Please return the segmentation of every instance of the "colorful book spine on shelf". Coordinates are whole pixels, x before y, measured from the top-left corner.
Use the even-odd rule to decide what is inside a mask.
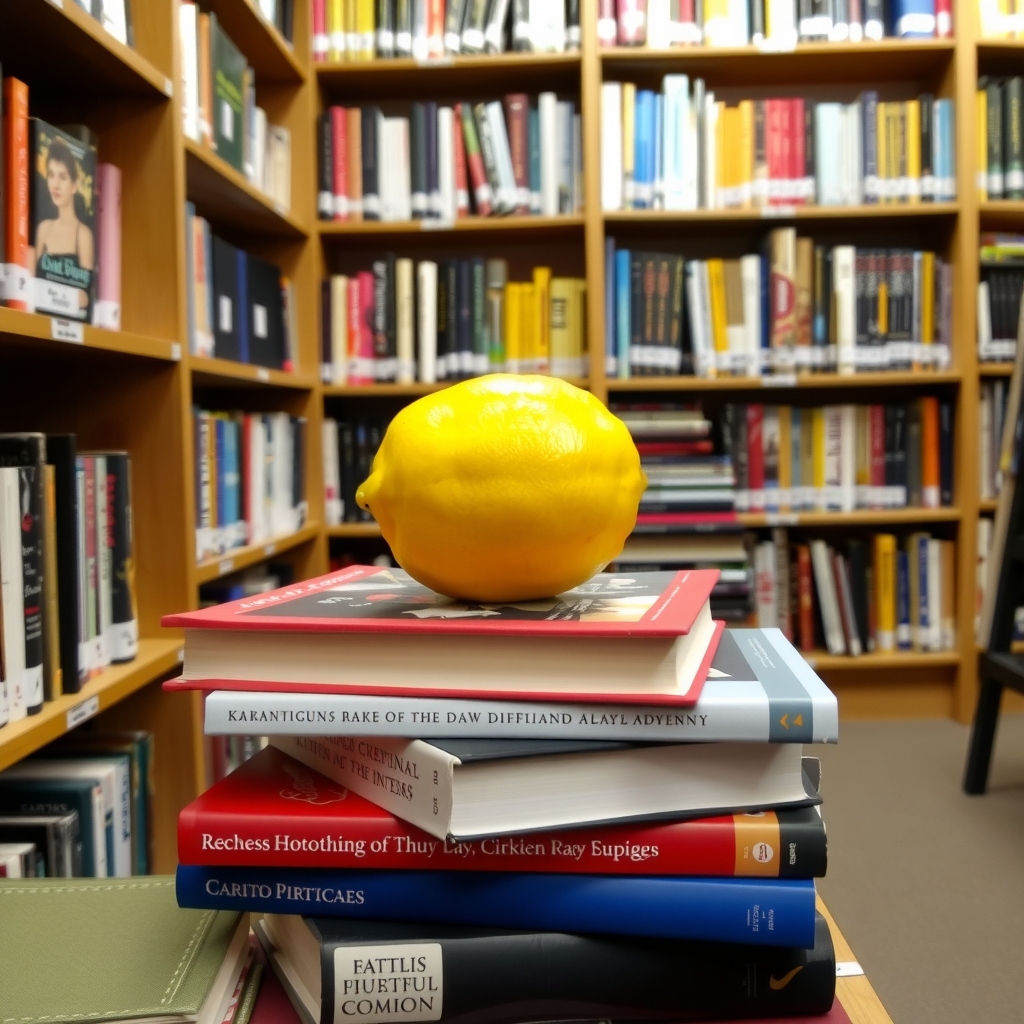
[[[980,254],[980,268],[977,303],[977,335],[978,357],[983,362],[1013,361],[1016,355],[1018,318],[1022,287],[1024,283],[1024,237],[1011,234],[982,234]]]
[[[530,282],[509,282],[506,260],[471,257],[441,261],[430,289],[422,286],[422,261],[415,269],[413,260],[388,253],[373,264],[374,270],[333,275],[321,290],[321,379],[333,385],[365,385],[381,382],[458,380],[498,371],[543,373],[569,378],[586,377],[588,366],[585,326],[585,283],[582,278],[552,277],[550,267],[535,267]],[[419,276],[421,287],[413,289]]]
[[[555,93],[541,93],[535,102],[523,93],[511,93],[502,102],[441,104],[427,101],[410,103],[407,116],[383,116],[377,107],[345,108],[333,105],[318,123],[318,217],[347,223],[367,217],[392,222],[414,219],[445,224],[470,216],[541,213],[545,215],[574,214],[582,209],[582,158],[581,125],[574,102],[558,100]],[[353,174],[353,149],[360,147],[362,174]],[[362,129],[353,131],[353,113]]]
[[[224,554],[234,548],[294,533],[303,526],[308,517],[305,496],[306,420],[283,413],[262,414],[210,412],[196,408],[193,412],[193,428],[195,441],[196,557],[198,561]]]

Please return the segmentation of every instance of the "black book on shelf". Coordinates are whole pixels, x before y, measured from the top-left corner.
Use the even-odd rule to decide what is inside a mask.
[[[46,456],[48,465],[54,466],[55,496],[55,527],[60,660],[62,673],[62,690],[67,693],[79,691],[88,675],[81,676],[79,652],[79,621],[78,528],[79,514],[76,475],[76,439],[74,434],[48,434],[46,440]]]
[[[954,407],[952,402],[947,399],[942,399],[939,403],[939,465],[940,487],[940,502],[942,506],[950,508],[953,504],[953,459],[954,437],[953,431],[954,419]]]
[[[385,300],[384,304],[386,347],[386,355],[390,372],[390,379],[395,379],[397,375],[397,337],[396,256],[394,252],[387,252],[385,256]]]
[[[395,56],[400,58],[412,56],[412,6],[413,0],[395,0]]]
[[[291,417],[292,432],[292,508],[304,508],[306,485],[306,475],[307,421],[305,417]],[[300,515],[296,524],[299,528],[305,524],[305,515]]]
[[[385,59],[395,57],[395,0],[376,0],[376,57]]]
[[[379,147],[383,115],[379,107],[369,105],[362,108],[361,123],[362,186],[363,190],[362,203],[363,219],[368,220],[380,220]]]
[[[904,462],[906,469],[906,505],[910,507],[922,507],[922,455],[921,448],[922,430],[919,403],[915,402],[906,406],[907,412],[904,451]]]
[[[462,379],[470,376],[472,364],[473,342],[473,268],[471,259],[460,259],[457,264],[456,346],[455,369],[455,376]]]
[[[357,521],[371,521],[372,517],[369,512],[356,506],[354,500],[355,490],[359,483],[369,477],[372,461],[369,444],[369,428],[365,421],[361,420],[356,423],[354,432],[355,442],[355,470],[356,482],[353,488],[353,502]]]
[[[214,357],[238,361],[241,357],[238,318],[244,312],[236,309],[238,285],[237,274],[238,261],[236,248],[213,234],[212,240],[214,304]]]
[[[319,220],[333,220],[334,209],[333,188],[333,141],[331,115],[329,111],[324,111],[317,119],[318,158],[317,165],[317,209]]]
[[[410,114],[410,143],[411,210],[413,219],[424,219],[428,214],[427,155],[427,105],[421,102],[412,102]]]
[[[922,201],[935,201],[935,187],[933,158],[934,136],[934,96],[929,93],[924,93],[919,97],[920,121],[920,165],[921,197]]]
[[[135,570],[131,489],[131,456],[126,451],[109,451],[105,453],[108,497],[108,532],[111,550],[111,627],[109,647],[112,664],[131,661],[138,654],[138,621],[135,582]]]
[[[343,505],[343,522],[355,522],[359,520],[359,510],[355,500],[355,493],[359,482],[356,478],[357,471],[355,431],[351,422],[341,421],[337,427],[340,488]]]
[[[846,541],[846,555],[849,572],[853,612],[862,651],[869,651],[869,592],[868,579],[869,553],[867,543],[859,538]]]
[[[438,167],[437,102],[428,101],[424,104],[425,118],[425,142],[424,153],[426,217],[431,218],[440,217],[440,195]]]
[[[249,348],[249,361],[254,364],[275,369],[282,369],[286,354],[284,317],[280,269],[276,266],[250,254],[247,258],[247,308],[245,312],[248,322]]]

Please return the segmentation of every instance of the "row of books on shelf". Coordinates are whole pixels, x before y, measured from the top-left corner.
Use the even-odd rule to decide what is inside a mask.
[[[977,101],[977,187],[979,200],[1024,199],[1024,146],[1022,142],[1024,91],[1024,78],[1017,76],[1005,79],[983,76],[978,80]]]
[[[463,217],[517,214],[570,215],[583,208],[581,119],[572,101],[558,99],[555,92],[544,92],[533,105],[526,93],[514,93],[490,102],[442,104],[431,101],[411,103],[408,116],[385,116],[379,107],[330,107],[318,120],[318,215],[322,220],[395,222],[413,219],[450,223]]]
[[[559,53],[580,48],[580,0],[429,0],[311,0],[313,61],[317,62],[360,62],[393,58],[412,58],[422,61],[439,60],[456,55],[515,52]]]
[[[1016,353],[1018,321],[1024,278],[1024,236],[1002,233],[982,234],[980,253],[980,267],[977,304],[977,332],[978,358],[982,361],[1009,361],[1014,359]]]
[[[309,518],[306,494],[306,419],[282,413],[211,412],[197,408],[193,410],[194,463],[196,506],[196,561],[220,555],[234,548],[258,543],[297,532]]]
[[[979,495],[982,500],[993,500],[998,497],[1002,483],[1001,460],[1002,441],[1009,400],[1009,380],[997,379],[990,381],[982,381],[980,385],[979,402],[979,432],[978,437]]]
[[[601,98],[601,160],[602,208],[606,211],[652,209],[677,210],[902,204],[953,200],[956,196],[954,101],[925,94],[912,100],[884,101],[871,89],[850,103],[828,102],[810,97],[720,99],[702,80],[684,75],[665,75],[660,92],[639,88],[632,82],[604,81]]]
[[[354,421],[339,421],[326,416],[322,424],[322,447],[325,519],[328,527],[353,522],[374,522],[369,512],[358,507],[355,497],[357,488],[369,475],[373,460],[387,426],[388,420],[362,419]]]
[[[75,435],[0,434],[0,638],[0,726],[40,712],[45,702],[76,691],[111,664],[131,661],[137,653],[138,641],[131,506],[130,461],[129,453],[112,451],[77,453]]]
[[[101,26],[119,42],[128,46],[134,46],[134,29],[132,13],[132,0],[74,0],[79,6],[97,20]]]
[[[761,251],[735,259],[687,260],[677,254],[618,249],[613,238],[606,239],[605,272],[605,342],[606,374],[617,378],[684,373],[707,377],[812,371],[848,373],[949,366],[951,349],[952,266],[932,251],[819,245],[788,227],[770,232]]]
[[[785,51],[794,48],[798,42],[854,42],[878,40],[888,36],[903,38],[943,38],[952,36],[952,6],[950,0],[802,0],[798,3],[789,0],[599,0],[598,39],[602,46],[665,48],[680,46],[738,47],[752,44],[769,51]]]
[[[146,731],[112,732],[77,730],[29,758],[0,773],[0,876],[13,877],[85,877],[108,878],[147,874],[152,868],[152,824],[154,736]]]
[[[1011,39],[1024,39],[1024,10],[1018,10],[1016,0],[978,0],[977,9],[980,37],[986,40]]]
[[[186,264],[189,346],[192,355],[227,359],[290,372],[298,365],[296,311],[293,284],[277,266],[238,248],[212,233],[209,222],[197,214],[193,203],[187,201],[185,212]]]
[[[182,60],[182,105],[183,129],[186,137],[205,146],[242,174],[282,212],[291,208],[291,137],[287,127],[270,123],[265,110],[257,105],[255,73],[246,58],[222,28],[215,13],[206,13],[192,0],[183,0],[179,8],[179,25]]]
[[[753,555],[755,582],[755,616],[760,628],[778,627],[806,653],[826,648],[830,654],[858,656],[865,653],[902,650],[939,652],[956,649],[955,574],[955,541],[937,539],[924,532],[913,532],[900,539],[889,533],[874,534],[869,541],[851,538],[836,546],[819,539],[798,543],[791,542],[786,529],[774,529],[770,538],[756,542]]]
[[[117,330],[121,324],[121,172],[113,163],[98,163],[96,134],[84,123],[56,127],[38,118],[29,118],[29,86],[14,77],[3,78],[2,182],[0,186],[0,217],[5,228],[0,234],[0,299],[10,308],[50,314]]]
[[[392,381],[402,383],[458,380],[497,371],[547,373],[564,377],[584,376],[587,372],[585,326],[585,282],[582,278],[553,277],[549,267],[535,267],[529,282],[510,281],[507,260],[478,257],[418,262],[386,253],[367,270],[347,275],[335,275],[323,282],[321,298],[321,376],[325,383],[361,385]]]

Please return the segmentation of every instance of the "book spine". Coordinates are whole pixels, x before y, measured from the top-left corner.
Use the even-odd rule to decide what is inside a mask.
[[[132,660],[138,652],[138,627],[135,592],[131,492],[131,461],[128,453],[107,453],[108,519],[112,564],[111,579],[111,628],[109,650],[111,662],[118,663]]]
[[[378,155],[382,123],[383,119],[379,109],[374,107],[364,107],[362,111],[361,121],[362,181],[362,213],[365,220],[381,220],[381,210]]]
[[[672,878],[606,878],[598,888],[586,876],[463,872],[356,872],[179,865],[175,890],[180,907],[270,913],[311,914],[358,919],[416,921],[532,929],[573,933],[600,933],[811,948],[815,937],[814,886],[810,880],[772,880]]]
[[[468,216],[470,211],[469,187],[463,127],[462,104],[454,104],[452,131],[454,156],[455,200],[456,217],[461,219]]]
[[[29,251],[30,181],[31,177],[28,116],[29,92],[27,85],[12,77],[3,78],[3,127],[4,185],[2,198],[5,205],[5,235],[4,244],[6,264],[0,265],[4,272],[2,297],[9,308],[27,310],[32,308],[31,281],[28,270]]]
[[[528,214],[530,209],[529,157],[527,119],[528,113],[528,97],[524,94],[517,93],[504,96],[504,107],[511,161],[516,188],[515,203],[515,212],[519,214]]]
[[[457,105],[461,115],[461,123],[473,200],[477,215],[484,217],[490,216],[493,211],[493,193],[484,164],[471,104],[466,101]]]
[[[100,163],[97,168],[97,187],[98,201],[97,224],[97,297],[93,312],[93,322],[96,326],[119,331],[121,322],[121,170],[110,163]]]

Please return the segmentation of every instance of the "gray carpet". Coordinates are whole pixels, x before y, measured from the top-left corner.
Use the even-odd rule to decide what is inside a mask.
[[[841,727],[838,747],[807,749],[822,756],[824,811],[829,840],[828,877],[820,881],[820,892],[896,1024],[1022,1024],[1024,1013],[1021,978],[1024,974],[1024,716],[1016,715],[1001,719],[987,795],[968,798],[960,788],[969,729],[948,721],[847,723]]]

